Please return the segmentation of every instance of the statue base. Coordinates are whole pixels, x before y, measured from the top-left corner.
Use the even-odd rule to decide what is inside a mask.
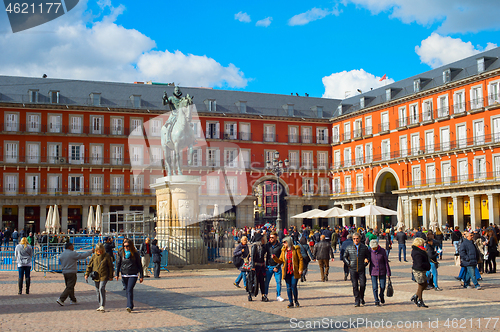
[[[169,176],[157,179],[156,183],[149,186],[156,191],[157,220],[156,231],[159,247],[168,249],[169,257],[169,264],[176,265],[201,264],[207,263],[207,250],[204,245],[200,231],[200,224],[198,220],[199,210],[198,191],[202,183],[199,176],[193,176],[178,175],[174,176]]]

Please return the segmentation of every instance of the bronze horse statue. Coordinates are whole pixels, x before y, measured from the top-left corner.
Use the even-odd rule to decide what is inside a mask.
[[[193,146],[196,142],[194,132],[191,124],[192,114],[192,109],[194,105],[191,97],[188,95],[185,97],[179,98],[175,104],[169,101],[171,97],[167,100],[171,108],[172,112],[170,116],[174,116],[174,121],[168,121],[161,127],[161,142],[163,153],[164,153],[167,176],[176,175],[182,175],[181,165],[181,154],[184,148],[188,147],[188,165],[192,165]],[[170,123],[171,128],[167,128]],[[174,151],[173,157],[171,151]]]

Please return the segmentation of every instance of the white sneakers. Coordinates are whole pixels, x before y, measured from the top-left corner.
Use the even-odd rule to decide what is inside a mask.
[[[105,312],[105,310],[104,306],[100,306],[100,307],[96,309],[96,311]]]
[[[285,299],[280,296],[278,296],[277,299],[277,301],[281,302],[285,301],[283,300]]]
[[[60,306],[64,306],[64,301],[62,301],[59,297],[56,301]]]
[[[70,300],[70,305],[77,305],[78,303],[79,302]]]

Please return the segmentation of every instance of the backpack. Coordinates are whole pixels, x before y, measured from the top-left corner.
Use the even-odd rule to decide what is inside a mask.
[[[243,264],[243,260],[241,256],[242,255],[237,255],[239,256],[233,256],[233,265],[237,268],[239,269]]]

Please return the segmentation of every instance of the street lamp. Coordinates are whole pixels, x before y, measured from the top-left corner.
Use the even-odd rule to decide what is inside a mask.
[[[277,211],[276,228],[280,230],[282,229],[281,225],[280,206],[280,185],[279,181],[280,177],[285,171],[288,168],[289,164],[288,158],[283,161],[279,160],[279,152],[275,151],[273,160],[271,165],[271,160],[266,160],[266,168],[272,172],[277,178],[277,188],[278,194],[277,207]],[[283,166],[284,163],[284,168]]]

